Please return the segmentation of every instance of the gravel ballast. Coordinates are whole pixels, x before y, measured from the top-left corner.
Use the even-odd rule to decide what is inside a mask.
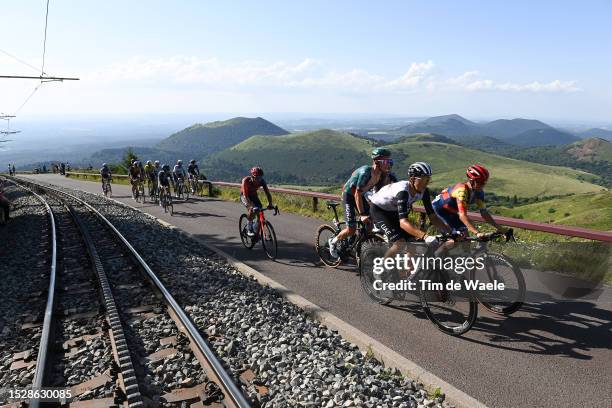
[[[257,375],[253,383],[267,387],[266,391],[257,393],[255,387],[249,387],[250,396],[263,406],[278,407],[291,406],[334,407],[340,406],[391,407],[447,407],[443,394],[436,398],[428,395],[422,384],[384,368],[381,363],[308,316],[305,312],[283,298],[277,291],[260,285],[251,277],[244,276],[223,259],[197,242],[163,226],[149,216],[96,195],[60,188],[85,200],[95,207],[117,227],[143,257],[209,340],[214,350],[237,379],[245,369],[250,369]]]

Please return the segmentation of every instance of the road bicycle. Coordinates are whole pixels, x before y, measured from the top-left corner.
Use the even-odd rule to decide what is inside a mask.
[[[408,276],[408,272],[393,268],[385,270],[377,277],[374,273],[374,259],[383,257],[389,245],[366,243],[362,249],[362,261],[360,265],[360,276],[362,288],[371,299],[381,304],[387,304],[394,300],[406,300],[407,293],[416,293],[422,308],[429,320],[440,330],[448,334],[458,336],[470,330],[477,318],[479,302],[487,309],[495,313],[507,315],[517,310],[522,304],[525,292],[525,281],[519,268],[503,255],[486,251],[487,242],[505,235],[507,241],[513,238],[513,233],[510,229],[506,234],[494,233],[488,234],[482,238],[470,237],[463,238],[467,242],[476,242],[475,248],[466,255],[473,258],[483,257],[484,275],[488,279],[483,281],[482,276],[476,276],[476,268],[471,268],[467,273],[459,274],[452,270],[441,267],[424,268],[421,263],[415,271]],[[505,296],[508,289],[510,294],[509,298],[499,299],[500,293],[488,297],[481,290],[468,289],[466,282],[475,282],[477,278],[481,283],[503,283],[511,287],[502,292]],[[436,245],[412,244],[415,250],[425,248],[422,259],[433,259],[438,257]],[[382,286],[382,282],[398,284],[403,282],[413,282],[414,286],[411,290],[391,290]],[[457,238],[453,235],[444,234],[436,236],[440,243]],[[450,290],[447,285],[453,282],[458,283],[460,287]],[[500,267],[506,267],[505,272]]]
[[[157,181],[155,178],[148,178],[147,181],[147,187],[148,195],[151,201],[156,203],[158,202]]]
[[[333,210],[334,216],[330,224],[323,224],[318,229],[315,238],[315,249],[319,257],[324,264],[331,267],[336,267],[354,258],[358,265],[363,243],[368,241],[375,242],[385,240],[384,236],[373,232],[369,232],[365,224],[361,221],[357,221],[357,229],[356,234],[342,241],[338,241],[337,245],[338,257],[334,259],[329,250],[329,239],[332,239],[342,231],[346,222],[338,220],[337,207],[340,203],[333,201],[326,201],[327,208]]]
[[[165,213],[171,212],[170,213],[171,217],[173,214],[173,208],[172,195],[171,195],[169,187],[162,187],[159,189],[160,203],[160,204],[163,208]]]
[[[145,202],[145,194],[144,185],[142,181],[143,180],[138,179],[135,183],[135,188],[133,188],[133,197],[137,202],[140,201]]]
[[[189,183],[191,190],[192,194],[195,196],[202,196],[202,186],[198,179],[194,176],[190,176],[189,179]]]
[[[261,241],[264,250],[269,259],[274,260],[276,259],[278,250],[278,244],[275,232],[270,222],[265,219],[264,213],[268,209],[253,208],[253,210],[256,214],[253,237],[248,235],[248,218],[247,214],[241,214],[239,221],[239,232],[242,243],[248,249],[252,249],[258,241]],[[277,206],[272,208],[274,211],[273,215],[275,216],[280,213]]]
[[[112,179],[107,179],[103,178],[102,181],[102,187],[103,193],[105,197],[112,197],[112,190],[111,183]]]
[[[186,202],[189,198],[189,188],[186,188],[184,179],[180,177],[177,178],[176,187],[176,194],[177,198],[184,199]]]

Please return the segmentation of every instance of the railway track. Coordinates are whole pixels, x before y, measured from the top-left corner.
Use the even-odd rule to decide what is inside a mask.
[[[62,402],[70,402],[70,407],[125,406],[212,406],[245,407],[251,404],[211,350],[189,318],[143,259],[115,227],[91,206],[73,195],[51,188],[30,184],[30,188],[38,190],[40,199],[48,205],[48,210],[55,221],[51,233],[52,242],[57,249],[57,272],[50,286],[33,384],[34,389],[47,389],[53,387],[71,392]],[[31,399],[30,406],[38,406],[41,400]]]

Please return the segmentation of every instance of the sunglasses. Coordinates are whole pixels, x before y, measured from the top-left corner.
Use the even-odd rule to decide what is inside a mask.
[[[392,166],[393,166],[394,162],[393,159],[381,159],[376,161],[380,164],[382,164]]]

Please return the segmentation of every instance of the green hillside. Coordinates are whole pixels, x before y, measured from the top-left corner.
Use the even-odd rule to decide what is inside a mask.
[[[265,135],[269,136],[286,135],[287,131],[260,117],[252,118],[237,117],[229,120],[223,121],[212,122],[205,124],[196,124],[180,131],[159,142],[155,147],[161,150],[172,152],[189,154],[195,158],[200,158],[212,153],[217,152],[235,145],[254,135]]]
[[[342,184],[356,167],[369,162],[369,152],[373,146],[373,142],[331,130],[320,131],[281,136],[273,138],[253,137],[231,148],[213,155],[206,165],[206,170],[210,177],[236,180],[245,175],[248,168],[256,164],[263,165],[269,182],[289,184],[319,185]],[[565,195],[571,193],[583,193],[599,191],[603,188],[588,182],[598,177],[589,173],[560,167],[549,166],[512,159],[452,144],[429,141],[412,141],[408,138],[403,142],[386,145],[392,150],[396,165],[393,170],[403,178],[410,163],[420,160],[431,162],[435,172],[431,187],[438,189],[465,178],[465,169],[470,163],[478,162],[488,167],[493,174],[487,190],[496,194],[524,197]]]
[[[348,177],[355,166],[361,163],[367,163],[369,159],[369,152],[373,146],[372,141],[336,131],[324,129],[316,131],[269,138],[258,136],[253,137],[231,148],[213,155],[209,161],[205,164],[207,173],[213,178],[219,177],[231,180],[237,180],[245,175],[248,169],[254,165],[261,165],[264,169],[268,180],[276,183],[295,184],[327,184],[338,183]]]
[[[612,192],[608,190],[603,192],[574,195],[516,207],[512,208],[498,207],[492,208],[495,213],[506,216],[559,224],[584,227],[602,230],[612,230],[612,207],[610,204],[612,200]]]

